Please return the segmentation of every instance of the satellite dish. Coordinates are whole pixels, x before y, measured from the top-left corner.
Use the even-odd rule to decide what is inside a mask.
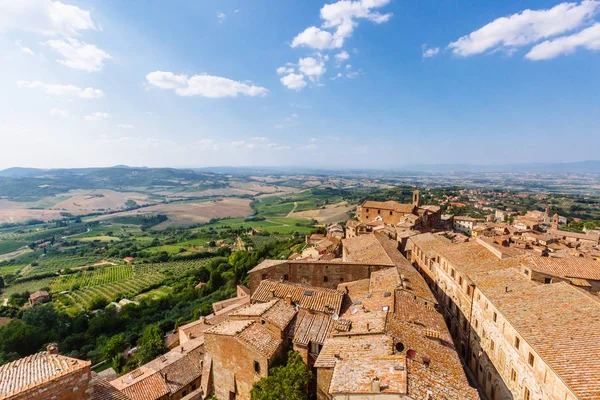
[[[339,320],[339,315],[336,313],[334,313],[332,317],[333,320],[335,321]]]
[[[358,310],[357,311],[356,307],[353,306],[352,311],[351,309],[351,314],[356,314]]]

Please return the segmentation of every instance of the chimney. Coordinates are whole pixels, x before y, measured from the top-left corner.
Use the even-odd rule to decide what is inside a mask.
[[[375,376],[372,381],[371,386],[371,393],[380,393],[380,389],[381,389],[380,385],[380,381],[378,377],[376,376]]]
[[[271,289],[270,292],[270,297],[271,299],[275,298],[275,289]]]
[[[291,295],[287,295],[285,299],[287,303],[287,304],[291,305],[292,303],[292,299]]]
[[[59,354],[59,351],[57,343],[51,343],[47,346],[46,350],[48,354],[57,355]]]
[[[370,322],[369,324],[367,321],[366,326],[367,331],[370,331]]]

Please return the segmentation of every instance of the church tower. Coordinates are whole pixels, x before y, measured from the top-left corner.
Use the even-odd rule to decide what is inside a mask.
[[[559,215],[556,213],[555,213],[552,218],[552,229],[557,230],[558,230],[559,220]]]
[[[413,206],[419,207],[420,203],[420,191],[416,189],[416,190],[413,191],[413,200],[412,202]]]

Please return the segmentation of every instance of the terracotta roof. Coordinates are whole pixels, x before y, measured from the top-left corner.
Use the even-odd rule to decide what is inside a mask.
[[[559,236],[563,236],[569,238],[574,238],[583,240],[587,240],[591,241],[600,242],[600,235],[592,235],[580,233],[571,232],[567,231],[551,229],[547,229],[546,233]]]
[[[530,256],[530,261],[533,263],[532,268],[536,271],[555,276],[560,277],[576,278],[594,280],[600,280],[600,263],[599,263],[592,259],[580,257],[557,258],[553,257],[548,257]]]
[[[202,372],[199,363],[195,363],[188,357],[182,357],[182,358],[166,366],[160,370],[161,375],[163,376],[171,394],[174,394],[201,376]]]
[[[383,394],[407,394],[407,367],[405,355],[390,355],[383,356],[360,358],[350,358],[337,362],[333,372],[329,390],[331,394],[372,394],[372,382],[375,376],[379,379],[380,385],[380,392]]]
[[[38,298],[42,298],[49,297],[49,293],[46,291],[37,291],[32,294],[31,294],[29,298],[33,300],[37,299]]]
[[[155,400],[169,394],[170,391],[162,375],[158,372],[150,370],[140,378],[131,378],[133,383],[125,385],[121,388],[117,387],[115,384],[116,381],[112,381],[111,384],[121,391],[132,400]]]
[[[405,204],[399,203],[395,201],[385,201],[387,202],[371,201],[367,200],[362,204],[362,208],[370,208],[377,209],[390,210],[398,212],[408,213],[412,213],[415,208],[414,204]]]
[[[285,261],[281,260],[264,260],[259,264],[255,267],[249,271],[249,273],[257,271],[264,269],[267,269],[273,266],[285,263]]]
[[[279,299],[275,299],[265,303],[256,303],[240,309],[230,314],[230,318],[241,319],[250,319],[255,320],[260,317],[268,321],[277,327],[283,330],[291,321],[297,312],[295,307],[284,300]]]
[[[344,248],[344,261],[369,264],[390,265],[395,265],[381,244],[381,243],[374,234],[368,234],[341,240]]]
[[[261,302],[270,302],[273,298],[273,294],[277,298],[284,299],[289,296],[292,302],[299,305],[300,308],[321,312],[329,313],[331,314],[340,312],[343,297],[343,293],[337,290],[285,283],[268,280],[263,280],[258,287],[252,297],[252,301]]]
[[[394,338],[395,343],[400,342],[404,347],[404,351],[413,350],[416,358],[408,365],[408,395],[412,398],[427,398],[430,390],[434,399],[452,400],[457,399],[479,399],[477,391],[470,386],[467,379],[460,360],[447,329],[442,315],[432,308],[424,306],[406,296],[396,296],[396,314],[388,320],[387,333]],[[424,365],[423,358],[430,358],[429,366]]]
[[[241,332],[254,322],[250,320],[241,320],[231,319],[223,322],[211,328],[206,331],[207,334],[216,334],[221,335],[234,336]]]
[[[539,285],[527,280],[516,270],[506,270],[490,274],[489,279],[481,284],[480,288],[501,313],[548,365],[571,389],[579,398],[586,399],[600,398],[600,382],[597,378],[600,374],[600,349],[597,345],[600,341],[600,303],[573,286],[563,282],[545,285]],[[505,282],[509,289],[508,293],[503,286]]]
[[[113,386],[105,379],[101,376],[97,374],[93,373],[94,376],[92,380],[93,393],[92,400],[131,400],[126,394],[118,390]]]
[[[275,336],[275,334],[257,322],[250,325],[236,336],[238,340],[249,345],[269,359],[274,355],[279,347],[283,343],[280,337]]]
[[[0,366],[0,398],[9,397],[14,394],[19,393],[45,382],[60,378],[73,372],[81,370],[90,366],[91,362],[49,353],[45,352],[41,352],[36,354],[22,358],[7,364]]]
[[[361,335],[357,336],[339,336],[326,339],[322,349],[314,365],[317,368],[333,368],[338,360],[349,358],[363,359],[361,358],[376,355],[389,355],[393,354],[393,340],[391,336],[383,335]]]
[[[307,346],[310,342],[319,343],[323,343],[330,333],[334,322],[331,316],[323,314],[311,313],[306,310],[300,310],[295,318],[289,326],[286,332],[288,336],[293,336],[293,342],[300,345]]]

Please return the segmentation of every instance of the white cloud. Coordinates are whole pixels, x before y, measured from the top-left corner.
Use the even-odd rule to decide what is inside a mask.
[[[88,115],[84,116],[84,119],[88,121],[94,121],[105,120],[109,118],[110,116],[110,114],[103,112],[95,112],[90,115]]]
[[[226,15],[222,12],[220,12],[217,14],[217,18],[219,21],[219,23],[221,23],[226,19]]]
[[[22,0],[14,1],[6,0],[0,2],[0,31],[18,30],[37,33],[50,36],[62,35],[65,36],[77,36],[81,30],[97,30],[96,26],[92,20],[89,12],[73,5],[64,4],[59,1],[43,0]]]
[[[352,72],[350,72],[346,74],[346,77],[350,79],[352,79],[356,78],[359,74],[358,72],[354,71]]]
[[[258,142],[267,142],[270,140],[266,137],[253,137],[252,140]]]
[[[318,148],[318,146],[316,144],[312,143],[311,144],[298,147],[302,150],[314,150]]]
[[[65,40],[61,39],[55,40],[50,40],[44,43],[65,58],[57,61],[62,64],[71,68],[83,70],[90,72],[100,71],[103,68],[105,59],[110,59],[111,57],[108,53],[97,47],[79,40],[70,38]]]
[[[281,83],[288,88],[294,90],[299,91],[307,85],[307,83],[304,79],[304,76],[300,74],[290,73],[280,79]]]
[[[324,62],[322,56],[317,59],[312,57],[300,58],[298,63],[299,71],[306,75],[311,81],[318,80],[322,74],[324,74],[326,70]]]
[[[15,43],[18,48],[25,54],[35,56],[35,54],[29,47],[23,46],[22,42],[19,40],[18,39]]]
[[[351,66],[353,65],[349,64],[347,66],[346,64],[346,69],[350,69],[353,67]]]
[[[373,10],[389,4],[390,0],[361,0],[355,1],[345,0],[341,0],[334,3],[324,5],[320,11],[320,16],[323,22],[322,29],[314,26],[309,27],[295,37],[290,45],[293,47],[308,47],[321,50],[325,49],[342,48],[345,39],[351,36],[360,19],[366,19],[376,23],[380,23],[387,22],[393,14],[382,14]],[[331,32],[326,30],[327,28],[333,31]]]
[[[123,129],[134,129],[134,126],[130,124],[118,124],[117,127]]]
[[[550,9],[534,10],[527,10],[505,17],[499,18],[466,36],[461,37],[457,41],[450,43],[448,47],[458,56],[468,56],[485,52],[489,50],[507,49],[508,51],[579,28],[590,21],[590,19],[598,10],[600,2],[596,0],[585,0],[580,3],[561,3]]]
[[[226,78],[202,74],[189,77],[186,75],[176,75],[171,72],[155,71],[146,75],[146,79],[152,85],[164,89],[170,89],[180,96],[200,96],[210,98],[235,97],[239,94],[252,97],[257,96],[264,96],[269,92],[266,88],[236,81]]]
[[[278,75],[290,74],[295,72],[294,68],[287,66],[283,67],[279,67],[276,71]]]
[[[343,62],[349,59],[350,56],[348,52],[344,50],[334,56],[336,63],[337,61],[338,66]]]
[[[46,84],[39,81],[17,81],[17,85],[19,88],[42,89],[47,95],[56,96],[65,96],[86,99],[95,99],[103,97],[104,94],[101,90],[90,87],[82,89],[74,85],[50,84]]]
[[[425,59],[426,58],[432,58],[438,55],[440,50],[439,47],[431,48],[427,48],[426,45],[423,45],[422,57]]]
[[[600,23],[597,23],[592,26],[572,35],[564,36],[548,41],[543,42],[533,47],[525,57],[531,60],[544,60],[554,58],[558,56],[573,53],[576,49],[581,47],[590,50],[600,50]]]
[[[239,140],[241,141],[232,141],[231,144],[232,147],[240,147],[245,145],[247,143],[243,140]]]
[[[281,145],[274,143],[270,143],[266,146],[269,148],[275,150],[287,150],[291,149],[291,147],[286,145]]]
[[[213,139],[202,139],[197,142],[197,143],[195,147],[200,150],[203,151],[210,150],[215,151],[219,149],[219,147]]]
[[[330,80],[336,80],[343,77],[343,74],[340,72],[338,72],[335,76],[330,78]]]
[[[238,9],[234,10],[234,13],[239,13],[240,11],[241,10]]]
[[[54,108],[50,110],[49,114],[52,116],[62,117],[65,118],[70,116],[70,113],[67,111],[62,109]]]

